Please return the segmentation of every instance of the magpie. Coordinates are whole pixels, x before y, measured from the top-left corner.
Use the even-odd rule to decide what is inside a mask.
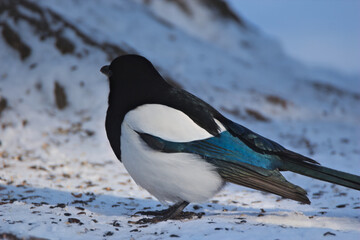
[[[110,88],[105,125],[107,136],[113,151],[118,159],[122,162],[134,181],[164,204],[174,203],[169,209],[158,211],[138,212],[143,214],[156,216],[150,219],[141,219],[139,223],[156,222],[179,218],[184,214],[183,210],[190,202],[201,202],[210,198],[220,191],[226,182],[233,183],[262,191],[271,193],[306,204],[310,204],[306,191],[300,187],[289,182],[281,175],[280,171],[290,171],[310,177],[348,187],[353,189],[360,190],[360,176],[355,175],[324,167],[314,160],[287,149],[279,144],[252,131],[245,127],[230,120],[204,101],[184,90],[169,84],[146,58],[138,55],[123,55],[113,60],[110,65],[103,66],[100,71],[108,76]]]

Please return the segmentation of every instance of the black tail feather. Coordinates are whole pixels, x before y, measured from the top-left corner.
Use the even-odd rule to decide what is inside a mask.
[[[318,165],[305,162],[287,160],[284,165],[282,170],[286,170],[294,172],[303,175],[314,178],[324,181],[344,186],[350,188],[360,190],[360,176],[336,170]]]

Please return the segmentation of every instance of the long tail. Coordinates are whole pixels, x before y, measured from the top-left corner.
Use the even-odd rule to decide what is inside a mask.
[[[360,176],[355,175],[348,173],[332,169],[318,165],[306,162],[301,162],[288,160],[284,164],[282,169],[294,172],[303,175],[318,179],[324,181],[344,186],[353,189],[360,190]]]

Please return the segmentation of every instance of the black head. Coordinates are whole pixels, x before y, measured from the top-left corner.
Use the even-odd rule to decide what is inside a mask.
[[[144,57],[137,55],[124,55],[114,59],[110,65],[103,66],[100,71],[109,77],[110,86],[109,105],[116,105],[120,104],[132,108],[144,103],[151,102],[153,98],[166,93],[166,91],[170,86],[161,76],[149,60]]]
[[[139,88],[146,87],[152,85],[162,84],[164,81],[158,72],[154,67],[151,62],[144,57],[137,55],[124,55],[114,59],[110,65],[103,66],[100,71],[109,77],[110,83],[111,88],[116,87],[125,88],[128,90],[133,87]]]

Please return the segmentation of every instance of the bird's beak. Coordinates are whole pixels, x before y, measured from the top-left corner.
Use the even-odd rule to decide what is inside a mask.
[[[112,73],[113,72],[109,69],[109,65],[106,65],[104,66],[100,69],[101,73],[105,74],[106,76],[111,77]]]

